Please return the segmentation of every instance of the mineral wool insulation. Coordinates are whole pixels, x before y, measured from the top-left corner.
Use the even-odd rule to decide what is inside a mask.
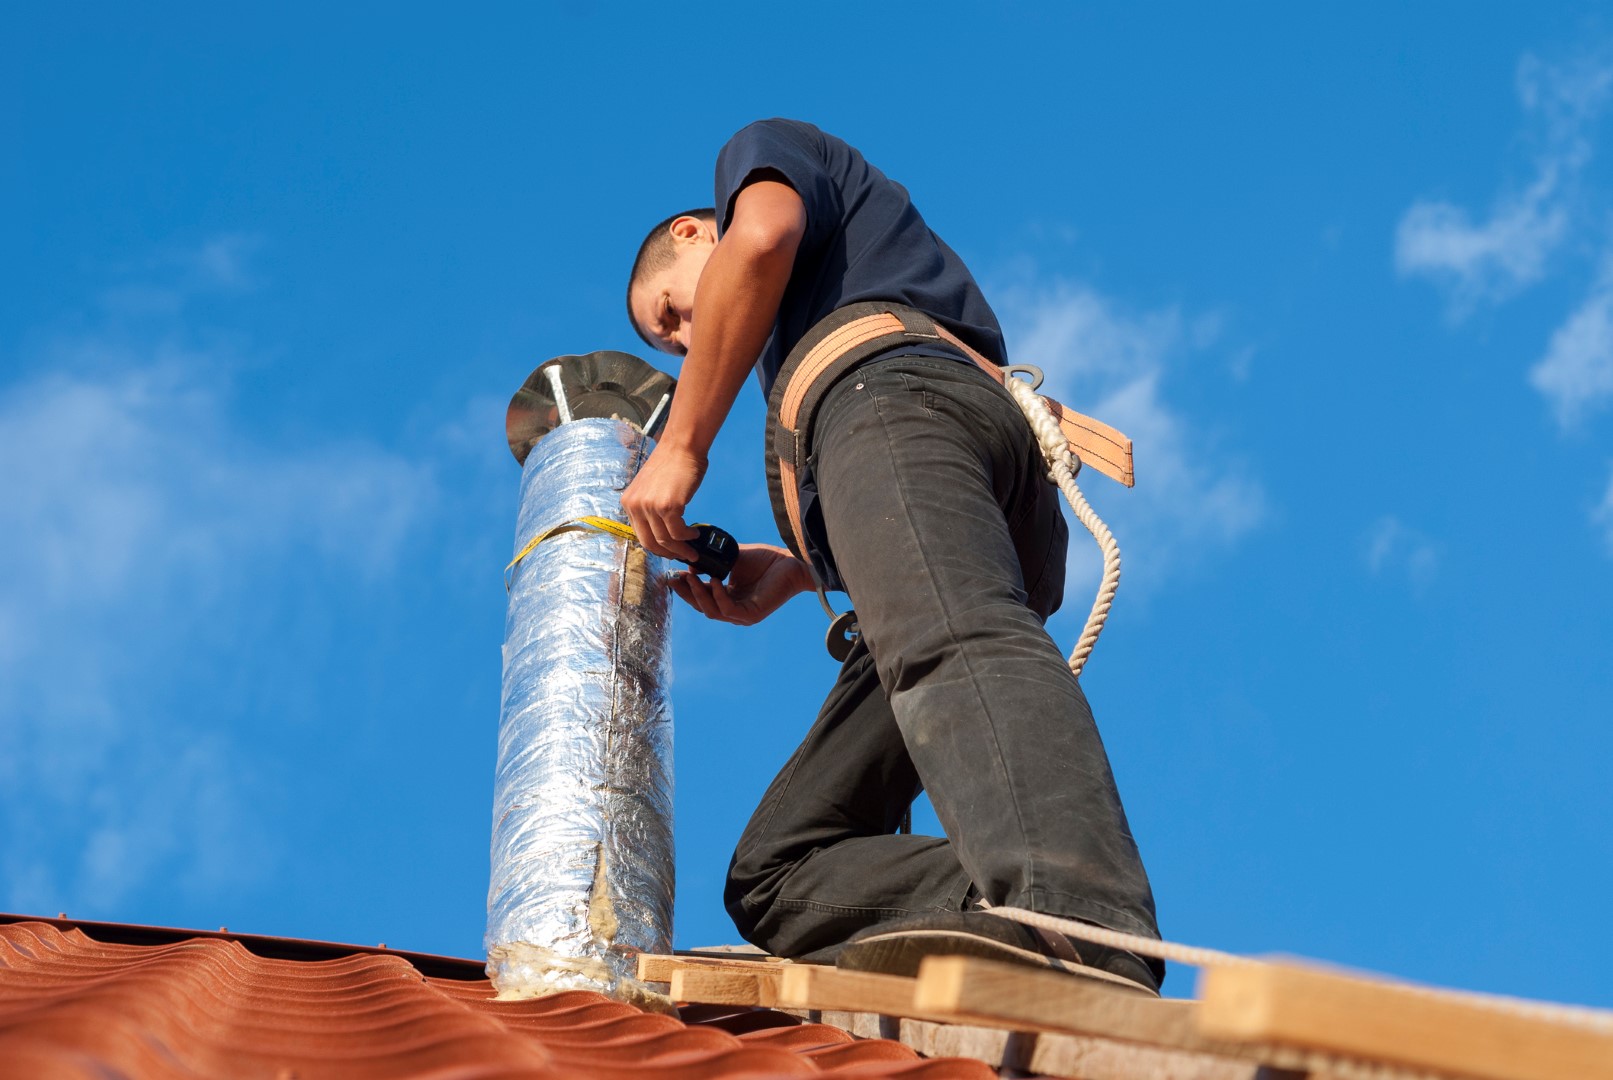
[[[670,952],[673,896],[672,717],[667,697],[669,593],[664,581],[671,565],[632,542],[581,527],[561,532],[537,545],[513,570],[507,615],[486,943],[490,977],[501,998],[530,997],[583,988],[646,1004],[665,1004],[635,976],[638,952]],[[619,495],[654,444],[635,428],[615,419],[580,419],[562,424],[541,438],[524,461],[516,549],[547,529],[589,515],[624,521]]]

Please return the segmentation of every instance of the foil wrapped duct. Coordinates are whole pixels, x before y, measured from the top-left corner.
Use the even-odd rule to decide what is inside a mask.
[[[506,624],[486,944],[488,973],[501,998],[532,997],[581,988],[651,1006],[670,1004],[636,978],[637,954],[670,951],[674,876],[672,722],[669,700],[669,564],[635,543],[590,528],[567,529],[539,543],[513,568]],[[577,419],[555,427],[533,446],[524,463],[515,548],[554,527],[588,515],[625,522],[619,496],[654,444],[634,427],[617,419]]]

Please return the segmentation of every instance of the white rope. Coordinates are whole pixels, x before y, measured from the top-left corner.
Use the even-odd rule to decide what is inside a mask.
[[[1014,907],[983,906],[989,913],[1019,923],[1111,948],[1197,967],[1218,966],[1245,966],[1259,964],[1256,960],[1206,948],[1176,944],[1149,937],[1113,930],[1087,923]]]
[[[1055,418],[1044,400],[1020,379],[1010,375],[1003,381],[1030,423],[1050,468],[1049,477],[1058,486],[1080,522],[1093,535],[1103,555],[1103,572],[1095,600],[1077,644],[1069,659],[1070,671],[1079,676],[1104,626],[1118,588],[1121,561],[1119,546],[1112,533],[1087,502],[1075,481],[1075,475],[1080,466]]]

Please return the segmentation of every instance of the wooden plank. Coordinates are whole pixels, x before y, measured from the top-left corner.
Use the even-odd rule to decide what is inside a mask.
[[[674,1001],[771,1007],[777,1003],[780,974],[777,970],[739,972],[711,969],[699,966],[688,966],[670,972],[670,996]]]
[[[1613,1080],[1613,1013],[1603,1023],[1546,1019],[1540,1012],[1494,1007],[1464,996],[1289,963],[1272,963],[1246,967],[1209,968],[1201,975],[1196,1025],[1203,1034],[1220,1040],[1274,1042],[1494,1080],[1554,1080],[1568,1076],[1581,1080]]]
[[[914,1006],[928,1016],[961,1018],[1021,1026],[1031,1030],[1056,1030],[1178,1049],[1216,1053],[1225,1051],[1200,1035],[1193,1023],[1193,1002],[1160,999],[1076,976],[966,957],[932,957],[924,959],[914,997]]]
[[[1265,1069],[1256,1061],[1138,1045],[1095,1036],[1025,1032],[841,1010],[786,1009],[810,1022],[827,1023],[860,1037],[895,1039],[927,1057],[967,1057],[982,1061],[996,1069],[1082,1080],[1222,1080],[1297,1080],[1301,1076]]]
[[[639,955],[637,976],[641,981],[654,982],[670,982],[674,971],[690,968],[746,973],[771,970],[786,962],[771,958],[743,959],[728,957],[723,958],[682,954],[673,955],[644,953]]]
[[[778,1002],[781,1006],[802,1008],[840,1010],[902,1016],[915,1016],[913,997],[916,980],[900,976],[843,970],[821,965],[792,965],[782,972]]]

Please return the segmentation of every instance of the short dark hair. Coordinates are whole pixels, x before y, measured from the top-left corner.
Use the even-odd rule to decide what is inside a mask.
[[[658,350],[662,347],[648,338],[636,322],[631,305],[632,289],[642,278],[671,266],[675,258],[674,243],[669,231],[672,223],[682,217],[693,217],[715,224],[716,212],[714,208],[707,207],[687,210],[671,215],[653,227],[645,237],[638,250],[627,284],[626,303],[629,321],[642,340]]]

